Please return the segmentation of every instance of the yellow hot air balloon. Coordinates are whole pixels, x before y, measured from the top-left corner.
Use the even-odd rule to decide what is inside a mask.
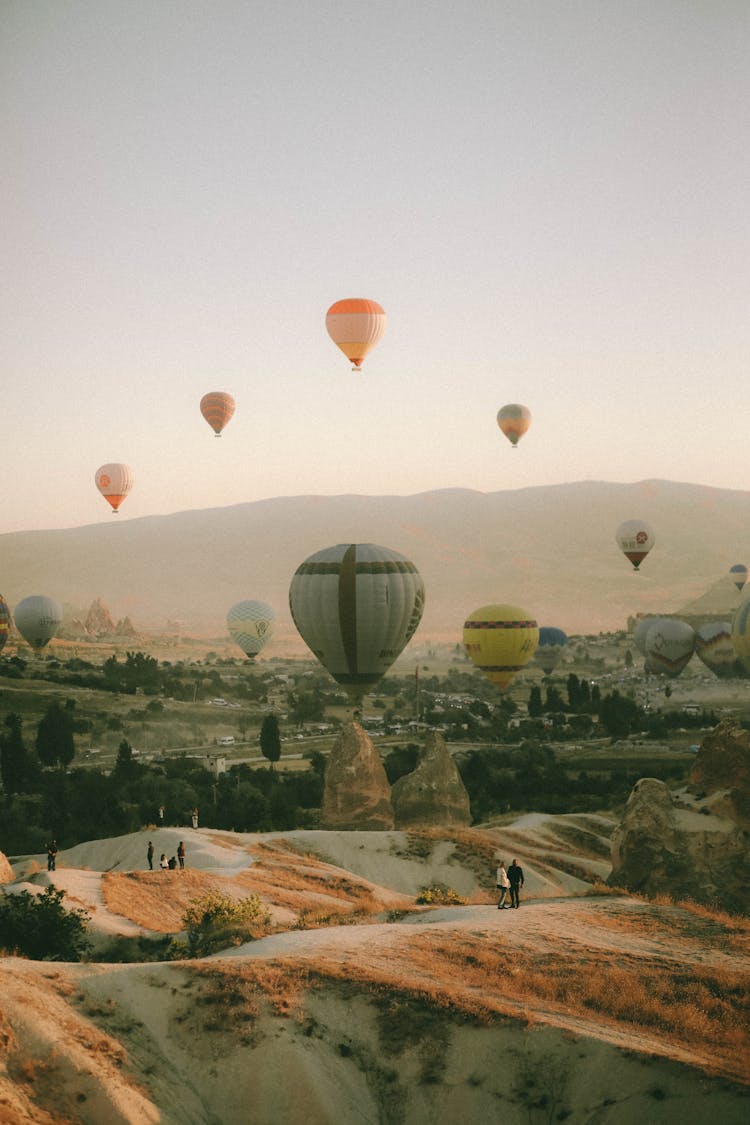
[[[235,400],[231,395],[225,392],[209,392],[202,397],[200,403],[200,410],[204,418],[214,431],[216,437],[220,437],[222,431],[231,419],[235,411]]]
[[[527,407],[520,404],[507,404],[500,409],[497,416],[498,426],[515,448],[518,442],[528,429],[531,423],[531,413]]]
[[[98,489],[109,503],[116,515],[120,505],[130,492],[134,482],[134,475],[132,469],[124,463],[109,463],[100,467],[95,474],[95,482]]]
[[[463,632],[463,644],[472,661],[501,692],[506,689],[514,677],[533,657],[539,640],[539,629],[537,623],[526,610],[516,606],[505,604],[494,604],[481,607],[473,612],[465,622]]]
[[[326,328],[331,338],[345,355],[353,364],[353,370],[360,368],[365,358],[383,336],[386,324],[386,315],[384,309],[376,301],[359,298],[350,298],[335,302],[328,310],[326,317]]]

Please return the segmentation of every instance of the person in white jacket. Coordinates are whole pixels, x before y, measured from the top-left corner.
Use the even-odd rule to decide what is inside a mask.
[[[510,882],[505,865],[502,861],[498,867],[496,873],[496,884],[500,895],[497,907],[499,909],[505,909],[505,901],[510,889]]]

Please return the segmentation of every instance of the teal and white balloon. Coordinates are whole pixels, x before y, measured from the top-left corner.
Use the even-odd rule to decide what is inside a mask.
[[[38,654],[57,633],[63,618],[63,609],[60,603],[51,597],[37,595],[24,598],[16,607],[13,614],[16,627],[26,641]]]
[[[254,660],[274,633],[275,614],[271,606],[259,600],[246,600],[235,604],[229,610],[227,616],[227,626],[229,634],[250,660]]]
[[[375,685],[400,654],[414,633],[421,619],[425,597],[424,583],[415,565],[396,551],[373,544],[339,544],[313,554],[299,566],[292,579],[289,594],[290,609],[295,626],[316,657],[356,704]]]

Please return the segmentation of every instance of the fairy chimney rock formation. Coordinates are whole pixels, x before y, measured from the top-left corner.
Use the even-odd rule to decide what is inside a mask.
[[[747,830],[750,830],[750,733],[735,721],[725,720],[720,723],[703,739],[690,774],[690,791],[697,796],[706,799],[706,803],[713,813],[730,817]]]
[[[6,884],[12,882],[15,877],[13,870],[7,858],[4,853],[0,852],[0,884]]]
[[[321,822],[324,827],[335,829],[381,830],[393,829],[394,821],[390,786],[380,757],[371,740],[358,722],[351,722],[344,725],[335,743],[326,765],[321,816]]]
[[[90,635],[96,636],[113,634],[115,630],[115,626],[108,609],[100,598],[96,598],[92,603],[89,609],[84,625],[85,631]]]
[[[416,768],[412,773],[400,778],[394,783],[391,796],[397,827],[440,825],[467,826],[471,823],[470,801],[459,772],[448,750],[443,736],[435,731],[428,731]]]
[[[716,815],[704,800],[685,791],[673,795],[665,783],[652,777],[638,780],[630,795],[622,821],[612,835],[612,870],[608,883],[650,896],[665,893],[676,899],[690,899],[705,904],[714,904],[732,912],[744,912],[750,904],[750,850],[747,833],[735,820],[723,815]]]

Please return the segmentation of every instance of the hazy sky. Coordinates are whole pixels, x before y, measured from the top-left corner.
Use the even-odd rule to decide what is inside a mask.
[[[408,493],[453,486],[492,490],[592,478],[623,482],[656,476],[750,490],[748,379],[750,364],[750,5],[745,0],[484,2],[247,2],[179,0],[2,0],[0,25],[2,469],[0,531],[73,525],[113,519],[92,480],[101,462],[126,460],[137,479],[118,519],[302,493]],[[385,337],[357,375],[329,339],[323,322],[328,305],[348,295],[375,298],[389,313]],[[229,390],[238,410],[221,440],[215,440],[197,408],[208,390]],[[514,400],[530,406],[534,425],[515,452],[496,428],[497,409]]]

